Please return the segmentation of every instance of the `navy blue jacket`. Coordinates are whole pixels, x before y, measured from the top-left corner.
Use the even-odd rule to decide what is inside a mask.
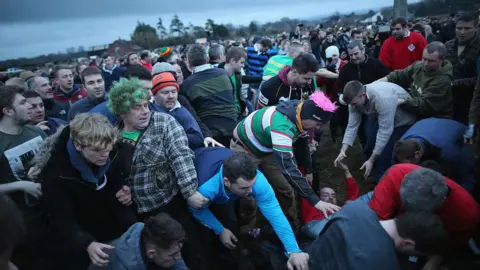
[[[167,113],[175,118],[184,129],[187,136],[190,148],[193,149],[204,146],[204,138],[196,121],[187,109],[183,107],[179,107]],[[107,117],[109,121],[113,124],[117,124],[119,117],[115,115],[109,110],[107,106],[107,102],[103,102],[89,111],[93,113],[98,113],[103,115]],[[157,105],[149,102],[149,107],[150,111],[166,113],[164,109]]]
[[[102,74],[104,79],[105,85],[105,90],[108,92],[113,84],[115,82],[119,81],[122,76],[123,78],[124,73],[124,69],[122,67],[116,66],[115,66],[113,70],[111,72],[104,69],[106,68],[103,68],[102,70]]]
[[[439,159],[447,163],[453,168],[453,179],[460,183],[474,183],[471,160],[462,150],[463,144],[463,135],[467,127],[464,125],[456,121],[448,119],[432,118],[428,118],[417,122],[402,136],[400,140],[413,139],[417,141],[423,146],[427,143],[439,149],[440,153],[441,153]]]
[[[46,124],[49,128],[50,129],[44,132],[49,136],[55,134],[60,126],[64,126],[67,125],[66,121],[62,120],[63,119],[49,117],[45,120],[47,120],[47,124]]]

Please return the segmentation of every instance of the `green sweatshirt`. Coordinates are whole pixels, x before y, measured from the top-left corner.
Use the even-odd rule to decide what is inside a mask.
[[[412,98],[406,100],[402,107],[408,111],[415,114],[418,119],[433,117],[442,118],[447,118],[451,119],[453,116],[452,97],[451,86],[453,75],[453,67],[450,62],[445,60],[443,64],[438,70],[432,71],[424,71],[422,62],[418,61],[403,70],[398,70],[394,71],[387,76],[388,81],[405,87],[409,87]]]
[[[269,59],[266,65],[264,66],[263,71],[263,76],[268,76],[272,77],[278,75],[279,71],[283,69],[286,66],[291,66],[293,62],[292,58],[286,55],[275,55]]]

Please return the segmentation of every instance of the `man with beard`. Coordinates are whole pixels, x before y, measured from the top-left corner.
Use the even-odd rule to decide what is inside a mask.
[[[403,69],[414,63],[416,61],[422,60],[422,53],[427,44],[427,42],[421,34],[414,32],[410,32],[407,27],[407,21],[403,18],[400,17],[393,20],[391,24],[392,29],[392,36],[385,41],[380,51],[379,60],[390,70],[398,70]]]
[[[456,38],[445,43],[447,50],[446,59],[453,64],[453,71],[452,92],[454,115],[453,119],[464,124],[468,124],[468,116],[469,106],[473,96],[474,89],[479,71],[478,65],[480,58],[480,36],[477,32],[476,26],[478,21],[476,15],[464,14],[458,18],[456,25]]]
[[[21,269],[48,269],[47,264],[49,256],[47,243],[52,238],[47,233],[47,220],[38,198],[42,196],[41,184],[32,182],[26,175],[30,167],[30,162],[38,151],[46,135],[40,128],[26,124],[31,120],[29,114],[31,106],[24,97],[11,87],[0,87],[0,193],[9,195],[23,213],[27,234],[25,243],[14,250],[12,261]]]
[[[78,114],[90,111],[92,108],[105,101],[105,82],[101,72],[98,68],[94,67],[87,67],[81,74],[81,79],[85,88],[86,88],[88,95],[87,97],[79,101],[72,106],[68,114],[67,121],[70,121]]]
[[[29,124],[34,125],[41,128],[48,136],[55,134],[60,126],[66,125],[66,122],[62,120],[57,118],[47,117],[45,115],[45,109],[44,102],[41,97],[37,92],[31,91],[27,91],[21,94],[26,98],[28,103],[31,105],[30,116],[30,120]]]
[[[412,98],[408,99],[399,98],[398,102],[398,106],[408,112],[415,114],[418,120],[431,117],[444,118],[452,119],[453,115],[452,94],[452,64],[445,58],[447,50],[444,44],[440,42],[432,42],[426,46],[423,52],[423,60],[416,62],[402,70],[397,70],[392,72],[387,76],[378,81],[391,82],[410,90],[409,92]]]
[[[52,117],[56,117],[52,111],[53,107],[53,96],[52,85],[51,87],[50,82],[47,78],[40,76],[36,76],[31,78],[27,81],[27,86],[28,90],[34,91],[38,93],[43,101],[45,109],[47,116]]]
[[[318,64],[317,60],[309,55],[304,55],[302,54],[293,60],[292,66],[287,66],[278,73],[278,75],[271,78],[262,85],[258,100],[258,108],[264,108],[262,107],[277,105],[280,101],[293,100],[306,100],[314,90],[312,86],[312,80],[316,73]]]
[[[52,72],[55,77],[55,83],[57,86],[53,94],[53,100],[54,102],[52,110],[54,115],[59,118],[63,120],[67,120],[68,113],[71,107],[71,105],[84,98],[88,95],[87,91],[80,86],[73,83],[73,74],[71,69],[67,66],[63,65],[55,66]]]

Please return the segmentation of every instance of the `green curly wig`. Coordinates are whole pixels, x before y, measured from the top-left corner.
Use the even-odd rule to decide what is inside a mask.
[[[107,106],[108,108],[113,114],[118,115],[125,113],[129,111],[136,105],[142,101],[148,100],[148,94],[141,84],[139,79],[135,78],[128,79],[122,78],[118,82],[113,85],[109,92]]]

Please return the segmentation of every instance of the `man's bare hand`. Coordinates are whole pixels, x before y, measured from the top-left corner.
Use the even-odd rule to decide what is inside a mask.
[[[197,191],[194,194],[187,199],[187,202],[189,206],[195,209],[199,209],[204,207],[207,203],[208,205],[209,200]]]
[[[46,124],[49,122],[47,121],[41,121],[43,122],[39,122],[39,123],[35,125],[44,131],[49,131],[50,129]]]
[[[342,162],[343,159],[347,158],[347,157],[344,151],[340,151],[339,155],[337,157],[334,161],[334,166],[337,167],[338,167],[339,162]]]
[[[315,208],[319,210],[323,213],[326,218],[328,218],[328,214],[329,212],[332,213],[339,211],[341,209],[339,206],[329,203],[321,201],[319,201],[315,206]]]
[[[89,255],[91,261],[94,265],[102,267],[102,266],[106,266],[109,262],[108,260],[109,258],[108,254],[107,254],[102,250],[105,249],[114,249],[114,247],[110,245],[103,244],[98,242],[93,242],[87,247],[87,251]]]
[[[126,186],[123,186],[121,190],[120,190],[116,193],[116,197],[119,202],[127,206],[130,206],[132,203],[131,191],[129,187],[125,185]]]
[[[235,243],[238,241],[238,240],[234,234],[229,230],[226,228],[224,228],[224,230],[219,236],[221,243],[226,247],[230,249],[235,249],[236,247]]]
[[[212,138],[211,137],[207,137],[204,139],[204,143],[205,147],[210,147],[208,146],[217,147],[225,147],[225,146],[221,144]]]
[[[287,263],[287,266],[288,270],[308,270],[308,266],[309,256],[307,253],[301,252],[290,253],[289,259]]]

